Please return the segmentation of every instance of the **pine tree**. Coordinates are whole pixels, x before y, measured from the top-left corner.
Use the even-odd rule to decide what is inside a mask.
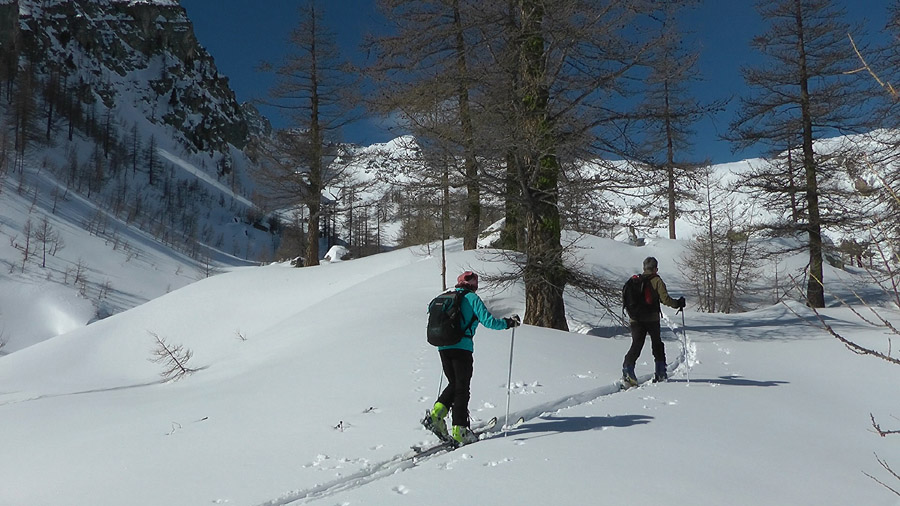
[[[491,23],[492,18],[488,5],[470,0],[380,0],[380,6],[394,29],[394,33],[374,39],[373,46],[379,57],[369,70],[379,83],[382,94],[374,105],[377,111],[388,114],[400,112],[406,126],[420,142],[445,151],[447,157],[458,158],[459,164],[453,163],[452,184],[466,187],[463,237],[464,249],[474,249],[481,229],[482,205],[481,201],[482,183],[480,161],[484,155],[479,139],[483,138],[483,124],[479,124],[479,96],[484,93],[482,79],[486,49],[480,27]]]
[[[264,63],[261,68],[275,72],[276,83],[270,91],[271,104],[286,111],[291,123],[289,128],[276,132],[274,143],[260,142],[254,148],[255,154],[262,163],[259,179],[270,191],[273,198],[283,203],[302,203],[308,210],[307,235],[305,257],[306,265],[318,265],[320,256],[319,245],[323,207],[323,191],[344,176],[344,171],[331,161],[336,157],[336,138],[341,127],[355,118],[352,108],[358,101],[354,96],[358,89],[358,79],[350,66],[340,55],[333,32],[327,29],[322,21],[323,13],[316,0],[310,0],[300,7],[300,22],[290,35],[291,50],[279,64]]]
[[[391,107],[407,117],[416,134],[424,132],[451,157],[464,161],[466,135],[459,120],[460,79],[468,92],[475,144],[482,193],[490,193],[505,201],[507,226],[502,235],[505,246],[523,250],[516,279],[524,279],[526,295],[525,323],[560,329],[567,329],[563,292],[573,274],[564,261],[562,195],[568,192],[587,194],[586,182],[596,188],[599,183],[582,179],[577,167],[615,149],[621,136],[622,111],[613,102],[620,94],[629,92],[625,76],[633,71],[649,43],[642,31],[630,29],[654,5],[638,0],[611,2],[573,2],[569,0],[545,0],[439,1],[415,2],[422,16],[409,18],[404,43],[413,47],[393,66],[385,64],[382,68],[409,78],[392,80]],[[459,65],[457,34],[463,33],[465,65]],[[458,5],[462,30],[454,29],[454,11]],[[604,181],[615,181],[616,175],[603,173]],[[441,119],[445,120],[425,124],[422,120]],[[412,4],[398,0],[387,4]]]
[[[152,135],[146,148],[144,159],[148,173],[148,184],[152,186],[155,185],[159,176],[157,174],[160,169],[160,164],[159,157],[157,153],[157,139]]]
[[[16,79],[12,97],[11,108],[16,160],[13,168],[21,172],[26,150],[35,140],[42,137],[38,125],[36,94],[38,88],[36,72],[33,66],[29,63]]]
[[[684,9],[697,3],[690,0],[666,0],[661,2],[659,16],[659,40],[650,51],[649,72],[645,97],[637,113],[640,117],[643,133],[637,157],[650,169],[651,180],[645,184],[666,201],[669,238],[676,239],[675,221],[678,215],[678,200],[697,199],[690,193],[690,188],[701,184],[703,164],[685,159],[685,153],[692,148],[695,134],[692,126],[703,117],[723,109],[724,102],[720,101],[704,104],[690,95],[688,84],[701,79],[697,65],[699,53],[687,50],[684,40],[684,31],[679,27],[678,17]]]
[[[513,3],[502,47],[506,47],[498,68],[509,75],[507,82],[497,90],[495,97],[509,97],[509,101],[498,100],[497,112],[508,118],[500,124],[503,131],[493,141],[499,146],[497,158],[508,160],[521,190],[521,209],[527,237],[523,270],[526,295],[525,323],[567,330],[563,293],[568,282],[583,277],[574,266],[565,264],[562,237],[563,222],[560,206],[562,195],[598,187],[617,178],[609,164],[585,179],[578,170],[588,162],[594,163],[603,154],[618,150],[623,130],[622,119],[635,116],[626,112],[627,104],[618,103],[614,98],[634,93],[629,78],[646,57],[655,40],[642,31],[625,28],[642,25],[654,5],[637,1],[603,2],[584,2],[521,0]]]
[[[779,0],[757,2],[758,10],[769,26],[767,31],[753,39],[752,46],[767,58],[763,65],[741,69],[752,94],[742,98],[740,111],[732,126],[732,138],[742,147],[759,144],[767,147],[774,153],[788,153],[791,163],[787,171],[774,165],[781,173],[796,174],[796,178],[773,177],[777,183],[769,189],[788,196],[796,192],[801,210],[800,223],[808,238],[809,274],[807,289],[808,303],[814,307],[824,307],[823,246],[823,227],[830,221],[823,213],[823,182],[833,177],[842,164],[827,162],[836,160],[834,152],[817,152],[816,140],[849,131],[863,123],[856,116],[862,96],[856,83],[859,75],[851,72],[858,67],[847,44],[847,34],[853,31],[844,20],[845,12],[837,8],[833,0]]]

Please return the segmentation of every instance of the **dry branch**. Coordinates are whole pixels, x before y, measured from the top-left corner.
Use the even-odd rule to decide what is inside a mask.
[[[883,82],[871,68],[858,49],[852,36],[848,33],[848,37],[855,53],[863,65],[863,69],[867,71],[879,85],[883,87],[890,95],[896,99],[900,98],[900,93],[889,83]]]

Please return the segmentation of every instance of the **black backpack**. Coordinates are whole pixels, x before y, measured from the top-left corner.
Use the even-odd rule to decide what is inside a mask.
[[[454,290],[442,293],[431,301],[428,308],[427,342],[435,346],[447,346],[457,344],[476,319],[473,314],[473,321],[463,326],[460,304],[467,290]]]
[[[653,315],[659,311],[658,302],[658,296],[649,281],[656,275],[652,274],[648,276],[636,274],[630,277],[623,286],[623,308],[632,319],[641,320]]]

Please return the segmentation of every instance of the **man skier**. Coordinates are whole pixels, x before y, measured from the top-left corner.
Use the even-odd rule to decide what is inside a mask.
[[[461,319],[463,323],[464,337],[457,344],[438,347],[443,371],[449,383],[439,396],[431,412],[422,420],[422,424],[443,440],[451,438],[460,444],[466,444],[476,441],[478,437],[470,430],[468,405],[470,394],[470,383],[473,373],[473,339],[478,323],[495,330],[503,330],[520,325],[517,318],[495,319],[475,292],[478,288],[478,276],[469,270],[459,275],[455,290],[465,292],[460,305]],[[452,413],[452,431],[448,433],[445,421],[448,411]]]
[[[633,386],[639,385],[635,373],[635,365],[641,353],[647,334],[650,334],[652,351],[656,365],[655,370],[654,382],[667,380],[666,360],[664,345],[661,339],[660,314],[660,303],[676,309],[683,309],[686,305],[684,296],[674,301],[669,295],[665,283],[658,274],[658,263],[655,257],[647,257],[643,262],[643,272],[642,277],[650,284],[651,292],[650,310],[644,315],[634,316],[630,315],[630,327],[632,339],[632,345],[624,357],[623,368],[623,381],[626,385]]]

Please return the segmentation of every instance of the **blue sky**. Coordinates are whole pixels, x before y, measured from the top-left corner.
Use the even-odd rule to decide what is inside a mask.
[[[272,83],[270,76],[257,72],[256,68],[263,59],[277,62],[285,47],[288,34],[299,20],[297,8],[301,0],[180,0],[193,24],[197,38],[213,57],[220,72],[228,77],[239,101],[243,102],[265,96]],[[745,88],[739,69],[743,65],[752,64],[756,56],[749,48],[750,39],[765,29],[752,0],[703,0],[700,6],[691,10],[683,23],[684,28],[692,32],[701,52],[699,69],[705,79],[694,87],[697,97],[704,102],[733,97],[727,111],[714,118],[705,120],[697,125],[696,156],[720,163],[758,156],[759,152],[749,151],[732,153],[732,145],[717,138],[727,127]],[[380,26],[374,0],[332,0],[324,2],[326,21],[336,33],[342,46],[353,52],[357,50],[365,35],[379,31]],[[874,32],[882,29],[891,0],[842,0],[853,19],[864,22],[867,29]],[[386,141],[398,135],[377,120],[367,119],[348,126],[343,133],[345,140],[362,144]],[[274,116],[277,112],[264,110],[264,114]],[[280,120],[270,117],[277,127]]]

